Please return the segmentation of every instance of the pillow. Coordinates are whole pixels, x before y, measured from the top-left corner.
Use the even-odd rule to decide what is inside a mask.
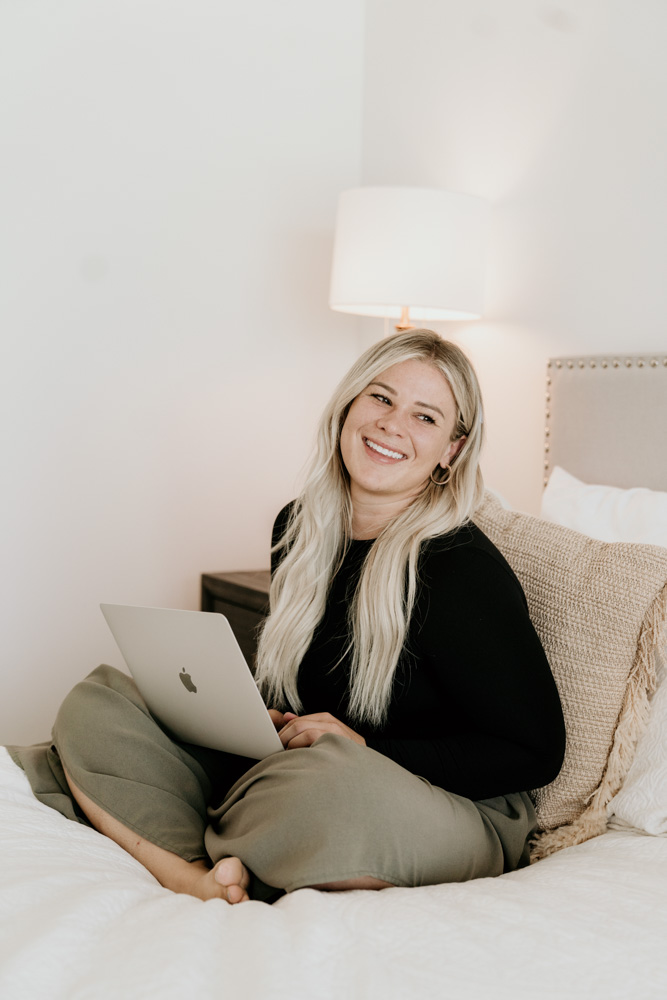
[[[607,813],[610,818],[609,825],[616,828],[632,828],[644,833],[667,836],[667,665],[663,659],[658,668],[658,688],[652,699],[648,727],[638,743],[636,753],[627,776],[620,790],[612,799],[607,808]]]
[[[667,493],[642,488],[624,489],[607,486],[585,484],[556,465],[552,472],[542,498],[541,517],[607,542],[634,542],[667,546]]]
[[[650,542],[667,546],[667,493],[640,488],[624,490],[612,487],[585,484],[559,467],[555,467],[543,496],[541,516],[606,541]],[[652,700],[646,732],[639,739],[634,759],[621,789],[608,805],[607,810],[610,826],[629,827],[652,835],[667,834],[667,680],[667,669],[663,662],[658,672],[658,688]]]
[[[554,783],[532,791],[540,831],[533,844],[532,861],[605,832],[607,807],[628,772],[637,741],[648,714],[648,694],[655,684],[656,648],[664,638],[667,603],[667,550],[657,546],[602,542],[532,516],[505,509],[488,491],[473,519],[498,547],[517,575],[525,591],[531,617],[549,660],[563,705],[567,737],[564,765]]]

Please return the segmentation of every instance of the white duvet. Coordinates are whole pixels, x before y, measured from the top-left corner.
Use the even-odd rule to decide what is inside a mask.
[[[0,748],[0,999],[5,1000],[102,1000],[239,998],[245,1000],[344,998],[451,998],[599,998],[628,1000],[667,999],[667,839],[618,830],[555,855],[527,869],[498,878],[435,887],[332,894],[302,889],[271,906],[254,901],[234,907],[218,900],[203,902],[165,890],[137,863],[109,840],[36,802],[22,772]]]

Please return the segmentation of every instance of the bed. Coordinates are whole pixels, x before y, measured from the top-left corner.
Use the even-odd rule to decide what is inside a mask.
[[[567,709],[568,747],[564,777],[534,795],[543,830],[533,844],[533,865],[498,878],[424,888],[344,893],[301,890],[269,905],[253,901],[233,908],[219,900],[203,902],[164,890],[147,871],[109,840],[36,801],[22,772],[0,748],[0,996],[5,1000],[217,997],[270,998],[505,998],[664,998],[667,994],[667,683],[660,651],[663,645],[667,574],[667,458],[663,433],[667,411],[667,356],[553,359],[548,367],[543,519],[515,512],[489,493],[477,516],[520,575]]]

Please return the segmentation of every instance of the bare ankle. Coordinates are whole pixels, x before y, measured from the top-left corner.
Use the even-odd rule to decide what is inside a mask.
[[[144,866],[162,886],[175,892],[189,894],[201,899],[220,898],[228,900],[227,886],[215,878],[214,871],[205,860],[188,861],[176,854],[156,845],[142,837],[130,828],[125,826],[89,798],[71,779],[65,771],[72,794],[94,827],[101,833],[110,838]],[[245,892],[247,879],[241,893],[233,892],[235,902],[248,898]],[[243,881],[244,868],[239,877]]]

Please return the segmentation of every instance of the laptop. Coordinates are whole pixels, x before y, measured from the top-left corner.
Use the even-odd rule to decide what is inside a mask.
[[[196,744],[258,760],[284,749],[246,661],[226,617],[218,613],[106,604],[100,604],[101,609],[136,684],[150,711],[179,741]]]

